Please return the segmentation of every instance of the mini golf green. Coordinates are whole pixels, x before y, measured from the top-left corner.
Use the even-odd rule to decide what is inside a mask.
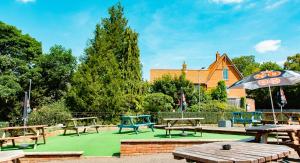
[[[37,146],[37,149],[33,150],[31,146],[23,151],[37,152],[66,151],[84,151],[84,156],[114,156],[119,155],[120,149],[120,140],[125,139],[170,139],[165,136],[165,130],[157,129],[153,132],[149,129],[144,129],[138,134],[136,134],[130,130],[131,131],[125,131],[119,134],[117,130],[111,131],[101,131],[97,133],[92,132],[84,133],[79,136],[75,134],[61,135],[56,136],[47,138],[47,144],[41,144]],[[195,134],[197,135],[190,134],[187,136],[180,136],[181,131],[172,131],[172,139],[197,139],[201,140],[224,139],[242,139],[249,138],[249,136],[235,135],[224,134],[204,133],[201,138],[200,133]],[[7,147],[3,147],[3,150],[12,150],[17,148]]]

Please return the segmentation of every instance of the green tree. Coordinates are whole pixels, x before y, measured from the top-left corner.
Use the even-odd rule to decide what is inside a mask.
[[[154,93],[162,93],[168,95],[172,97],[174,102],[179,104],[181,90],[183,90],[183,91],[185,95],[187,104],[190,105],[197,103],[197,97],[195,89],[194,91],[194,86],[192,82],[188,80],[185,79],[184,75],[182,75],[179,77],[173,77],[169,75],[163,75],[162,78],[155,80],[152,86],[151,87],[151,92]]]
[[[106,117],[102,117],[106,120],[112,120],[120,114],[128,112],[131,110],[140,111],[140,97],[134,96],[137,94],[141,94],[145,92],[146,84],[141,81],[141,67],[137,42],[137,34],[130,29],[127,25],[128,20],[124,17],[123,8],[120,3],[119,3],[108,9],[109,17],[102,19],[101,23],[97,25],[94,34],[94,38],[90,40],[90,42],[85,52],[86,55],[79,66],[77,71],[74,75],[72,86],[66,100],[68,105],[75,111],[87,111],[106,112]]]
[[[42,55],[41,43],[27,34],[22,34],[21,30],[19,30],[15,27],[4,23],[0,21],[0,89],[0,119],[7,120],[13,114],[20,114],[21,110],[21,102],[24,95],[24,91],[28,89],[28,79],[33,79],[35,83],[34,77],[38,75],[35,68],[36,64],[37,58]]]
[[[287,57],[287,60],[284,64],[284,69],[299,71],[300,71],[300,54],[298,54],[300,53],[296,54],[293,56],[291,56]]]
[[[40,91],[39,93],[40,97],[38,97],[38,106],[46,103],[51,103],[56,101],[60,99],[66,95],[67,89],[70,82],[75,69],[76,63],[76,58],[72,54],[71,49],[66,49],[60,45],[54,45],[50,50],[48,54],[43,55],[39,58],[37,63],[38,69],[41,75],[41,79],[38,86]]]
[[[217,86],[216,88],[212,90],[211,95],[213,100],[217,100],[225,102],[227,102],[227,97],[226,86],[225,81],[219,81]]]
[[[255,56],[251,55],[249,56],[242,56],[233,58],[232,61],[238,69],[245,77],[252,74],[253,73],[259,71],[259,62],[258,64],[255,60]]]
[[[260,65],[259,67],[261,71],[266,70],[282,70],[282,67],[277,64],[277,63],[269,61],[270,62],[265,62],[261,64]]]
[[[300,108],[300,104],[298,99],[300,99],[300,84],[298,84],[294,86],[289,86],[282,88],[285,90],[285,94],[288,102],[285,108]],[[298,71],[300,71],[300,55],[299,53],[292,56],[288,56],[287,59],[287,60],[284,64],[284,69]]]
[[[144,101],[143,106],[145,109],[145,111],[153,113],[160,112],[171,112],[174,107],[174,102],[172,97],[164,94],[162,93],[154,93],[146,95]]]

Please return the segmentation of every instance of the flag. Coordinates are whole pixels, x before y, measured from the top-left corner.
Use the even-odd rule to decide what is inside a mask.
[[[287,103],[286,96],[285,98],[284,92],[282,88],[281,86],[279,92],[277,92],[277,103],[280,107],[284,107]]]

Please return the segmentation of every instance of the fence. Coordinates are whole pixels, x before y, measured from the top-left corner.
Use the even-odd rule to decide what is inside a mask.
[[[182,116],[186,118],[201,117],[205,119],[200,121],[203,124],[217,124],[219,120],[230,120],[232,117],[232,112],[184,112],[183,114],[180,112],[156,112],[134,113],[116,113],[94,112],[72,112],[72,117],[76,118],[85,117],[97,117],[98,119],[98,124],[110,124],[115,125],[120,123],[120,117],[123,115],[133,115],[150,114],[151,116],[151,121],[157,124],[164,124],[163,119],[166,118],[177,118],[182,117]],[[284,112],[282,115],[280,112],[276,112],[277,119],[280,120],[289,120],[287,119],[295,120],[299,120],[300,116],[300,112]],[[266,120],[273,120],[273,116],[272,112],[263,112],[263,114],[262,118]],[[10,125],[22,125],[21,120],[19,123],[13,122],[12,121]],[[0,122],[0,127],[5,127],[1,124]],[[5,123],[6,126],[9,123]],[[59,123],[61,122],[55,122],[57,123],[55,124]]]

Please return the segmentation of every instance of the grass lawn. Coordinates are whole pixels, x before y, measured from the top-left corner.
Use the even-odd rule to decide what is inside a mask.
[[[119,134],[117,130],[111,131],[101,131],[98,133],[91,132],[83,133],[79,136],[75,134],[70,134],[65,136],[61,135],[47,138],[47,144],[42,144],[38,145],[36,150],[33,150],[31,146],[24,150],[25,152],[28,151],[32,152],[37,151],[37,152],[50,151],[84,151],[84,156],[115,156],[119,155],[120,149],[120,140],[125,139],[170,139],[165,136],[165,130],[157,129],[153,132],[149,129],[143,129],[139,134],[129,131],[125,131]],[[222,134],[204,133],[202,137],[200,137],[200,133],[195,134],[197,135],[190,134],[187,136],[180,136],[181,131],[172,131],[172,139],[200,139],[204,140],[213,139],[242,139],[249,138],[249,136],[235,135]],[[10,150],[17,149],[10,146],[2,148],[5,150]]]

